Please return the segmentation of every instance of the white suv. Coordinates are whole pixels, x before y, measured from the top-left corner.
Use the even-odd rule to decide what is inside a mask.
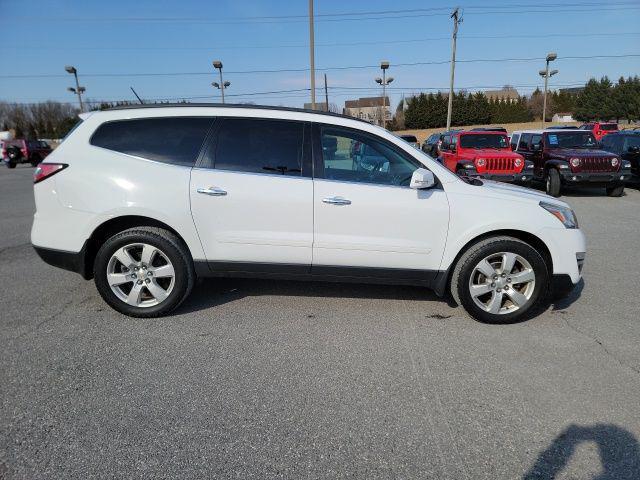
[[[580,280],[586,242],[571,209],[565,203],[534,191],[487,181],[463,180],[420,151],[383,129],[346,116],[293,109],[249,106],[180,105],[125,108],[83,114],[83,121],[34,173],[36,208],[31,240],[42,260],[93,279],[101,296],[116,310],[130,316],[153,317],[171,312],[188,296],[197,277],[258,277],[423,285],[443,295],[449,290],[473,317],[486,322],[505,323],[521,319],[553,291],[567,292]]]

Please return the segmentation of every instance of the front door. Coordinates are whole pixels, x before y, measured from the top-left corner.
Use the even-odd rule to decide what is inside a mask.
[[[192,215],[208,261],[213,270],[247,271],[275,271],[279,268],[290,273],[308,273],[311,263],[313,235],[313,189],[308,142],[304,133],[311,127],[300,122],[271,119],[233,118],[219,118],[216,123],[201,164],[192,170],[190,190]]]
[[[315,169],[314,188],[314,239],[312,271],[317,274],[346,275],[357,277],[385,277],[420,278],[439,269],[446,240],[449,216],[449,207],[445,191],[437,187],[427,190],[416,190],[408,187],[414,170],[425,166],[406,152],[380,137],[341,127],[315,125],[314,152]],[[334,145],[338,148],[329,150],[326,145]]]

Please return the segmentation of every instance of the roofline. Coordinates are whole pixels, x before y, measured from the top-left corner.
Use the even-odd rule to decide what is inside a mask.
[[[152,104],[140,104],[124,105],[107,108],[99,111],[137,110],[138,109],[167,108],[174,108],[178,107],[189,108],[218,108],[263,110],[272,111],[281,111],[312,114],[347,119],[365,123],[370,125],[370,122],[359,118],[347,115],[336,113],[309,109],[266,105],[215,103],[156,103]]]

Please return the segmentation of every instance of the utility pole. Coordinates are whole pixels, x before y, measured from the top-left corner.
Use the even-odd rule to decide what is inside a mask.
[[[454,23],[452,41],[452,53],[450,71],[450,85],[448,101],[448,108],[447,117],[446,130],[450,129],[452,113],[452,107],[454,87],[455,66],[456,46],[457,36],[458,30],[458,26],[462,21],[459,15],[459,7],[456,7],[450,18],[453,18]]]
[[[329,112],[329,104],[328,95],[327,80],[327,76],[325,72],[324,77],[324,84],[325,98],[326,112]]]
[[[309,24],[310,46],[310,64],[311,86],[311,103],[312,109],[316,110],[316,102],[315,79],[315,74],[314,31],[314,11],[313,0],[309,0]]]
[[[79,103],[80,108],[80,112],[84,112],[82,97],[82,93],[86,91],[85,87],[80,87],[77,73],[77,69],[73,66],[65,66],[65,71],[70,74],[74,75],[76,87],[69,87],[67,90],[77,95]]]
[[[137,93],[131,85],[130,88],[140,103],[140,104],[144,104],[143,100],[141,98]]]
[[[545,129],[546,113],[547,99],[548,83],[548,79],[552,76],[558,73],[558,70],[549,71],[549,63],[557,58],[557,54],[553,52],[547,54],[546,59],[546,66],[545,70],[540,70],[539,73],[540,76],[544,77],[544,90],[543,103],[542,124],[542,128]]]

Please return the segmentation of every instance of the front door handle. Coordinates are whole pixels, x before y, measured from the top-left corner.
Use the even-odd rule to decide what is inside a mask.
[[[350,205],[351,201],[347,199],[340,197],[330,197],[322,199],[323,203],[325,203],[335,205]]]
[[[197,193],[213,196],[223,196],[227,195],[227,191],[225,191],[219,188],[215,187],[210,187],[206,188],[197,188]]]

